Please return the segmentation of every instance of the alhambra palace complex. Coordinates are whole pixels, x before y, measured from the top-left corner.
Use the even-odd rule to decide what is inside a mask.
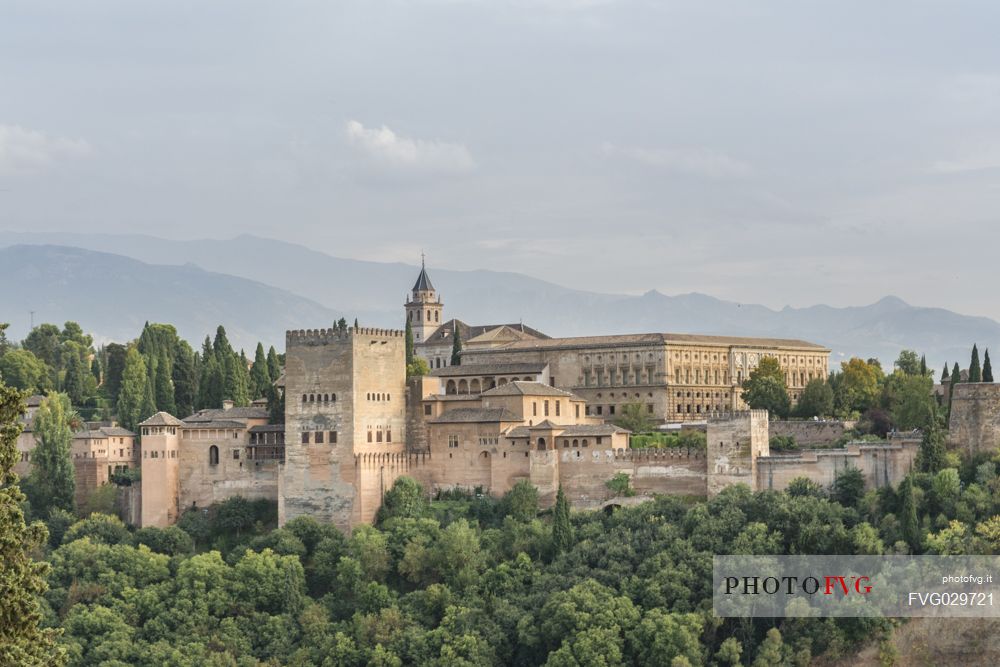
[[[161,412],[141,423],[141,439],[123,429],[105,427],[76,434],[73,447],[79,503],[118,468],[141,466],[141,482],[125,492],[122,512],[138,526],[166,526],[191,507],[204,508],[234,496],[276,500],[281,524],[305,514],[346,529],[373,520],[384,493],[400,475],[415,478],[428,492],[458,487],[501,495],[522,479],[538,488],[543,505],[551,504],[560,485],[575,508],[597,508],[627,500],[611,498],[606,482],[618,473],[627,473],[640,497],[657,493],[711,496],[731,484],[744,483],[755,489],[781,489],[798,476],[829,486],[839,470],[852,466],[861,470],[870,489],[898,482],[911,470],[919,444],[919,434],[837,448],[808,449],[789,455],[770,455],[770,435],[794,435],[800,445],[837,440],[844,426],[836,422],[771,422],[765,411],[747,410],[740,398],[740,385],[763,356],[778,358],[791,396],[794,401],[810,379],[827,377],[830,351],[816,344],[794,340],[649,333],[555,339],[522,324],[473,326],[456,319],[444,321],[442,303],[423,267],[404,310],[414,336],[414,354],[428,361],[430,375],[406,379],[404,331],[366,328],[287,331],[284,378],[285,424],[270,424],[265,404],[204,410],[183,419]],[[951,428],[952,446],[994,448],[1000,439],[1000,384],[959,384],[954,399]],[[629,433],[611,423],[626,405],[639,404],[654,421],[706,429],[707,450],[629,448]],[[34,442],[29,429],[21,436],[19,474],[26,474]],[[462,342],[461,365],[450,365],[454,336]]]

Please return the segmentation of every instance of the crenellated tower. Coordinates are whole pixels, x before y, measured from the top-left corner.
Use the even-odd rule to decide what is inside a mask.
[[[419,344],[427,340],[441,325],[443,305],[435,291],[426,270],[423,255],[422,257],[421,270],[413,287],[410,299],[405,305],[406,317],[412,329],[414,342]]]
[[[278,474],[279,525],[303,514],[333,524],[346,531],[361,523],[372,522],[382,496],[403,470],[406,435],[406,404],[404,331],[353,327],[345,331],[331,329],[286,332],[285,395],[285,462]]]

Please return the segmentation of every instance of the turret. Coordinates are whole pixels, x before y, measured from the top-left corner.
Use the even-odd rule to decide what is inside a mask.
[[[405,304],[406,318],[412,328],[414,343],[423,343],[441,326],[443,305],[440,301],[426,271],[424,260],[422,256],[421,270],[413,287],[409,301]]]

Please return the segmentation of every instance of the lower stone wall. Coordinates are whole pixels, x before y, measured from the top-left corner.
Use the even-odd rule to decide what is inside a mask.
[[[769,425],[770,429],[769,437],[780,436],[791,436],[800,447],[810,447],[834,444],[844,436],[845,432],[854,426],[856,422],[849,422],[833,420],[829,421],[771,421]]]
[[[669,448],[656,450],[602,450],[588,452],[572,451],[559,452],[559,479],[570,503],[577,509],[599,508],[614,495],[605,484],[618,473],[624,473],[630,476],[632,486],[639,496],[659,494],[704,496],[706,492],[706,460],[703,453]]]
[[[130,486],[118,487],[118,492],[116,500],[116,510],[119,517],[128,525],[138,526],[141,520],[141,485],[137,484]]]
[[[839,449],[807,450],[795,455],[762,457],[757,460],[756,490],[784,490],[794,478],[804,477],[824,487],[830,487],[838,474],[851,467],[859,468],[864,478],[866,491],[889,485],[896,485],[913,469],[920,444],[918,439],[886,443],[855,443]]]

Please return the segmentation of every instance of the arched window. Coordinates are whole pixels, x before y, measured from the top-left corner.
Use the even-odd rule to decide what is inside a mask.
[[[461,394],[468,394],[468,385],[467,380],[463,379],[459,381],[458,388],[458,392]]]
[[[334,401],[334,403],[337,399],[335,394],[331,394],[331,401]]]
[[[470,384],[470,393],[477,394],[481,392],[481,385],[479,379],[473,379]]]
[[[323,397],[323,402],[329,402],[329,394],[324,394]]]
[[[212,445],[209,449],[209,465],[217,465],[219,462],[219,450],[216,445]]]
[[[456,393],[456,385],[454,380],[448,380],[446,387],[446,394],[452,395]]]
[[[583,439],[581,444],[582,444],[583,447],[588,447],[588,441],[587,439]]]
[[[306,403],[308,399],[308,395],[307,394],[303,394],[302,397],[302,402],[305,403]]]
[[[546,443],[545,438],[541,437],[539,437],[537,442],[538,448],[538,449],[543,451],[546,450]]]
[[[579,447],[579,440],[575,439],[572,442],[572,446],[575,447]]]

